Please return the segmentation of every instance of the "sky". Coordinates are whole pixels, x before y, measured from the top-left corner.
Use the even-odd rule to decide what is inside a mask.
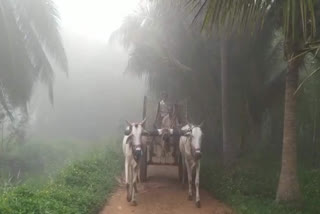
[[[131,12],[137,7],[139,0],[53,0],[55,1],[61,16],[61,26],[63,31],[67,31],[71,33],[77,34],[87,38],[96,40],[107,41],[110,34],[120,26],[124,17]]]

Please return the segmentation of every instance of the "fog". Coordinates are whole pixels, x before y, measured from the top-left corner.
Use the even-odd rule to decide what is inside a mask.
[[[0,213],[12,214],[43,213],[85,214],[90,213],[122,214],[131,213],[148,214],[152,206],[152,213],[187,213],[195,213],[218,210],[222,213],[280,213],[320,213],[320,137],[319,132],[320,110],[320,30],[320,1],[312,0],[301,1],[295,0],[249,0],[245,1],[217,0],[0,0]],[[202,211],[199,194],[204,196]],[[127,121],[138,122],[144,123],[126,125]],[[184,183],[189,183],[189,188],[182,188]],[[197,208],[191,209],[192,201]],[[223,200],[217,204],[215,198]]]
[[[47,95],[47,89],[41,85],[36,88],[29,108],[30,114],[32,116],[31,125],[30,136],[38,138],[63,139],[78,139],[93,140],[117,135],[121,129],[125,124],[125,120],[140,120],[142,116],[142,103],[144,92],[144,82],[140,79],[130,76],[124,74],[127,63],[127,53],[115,43],[109,43],[108,40],[110,35],[121,23],[124,16],[133,10],[131,3],[126,10],[118,10],[119,14],[111,13],[103,17],[99,16],[99,11],[102,12],[101,8],[97,11],[98,6],[108,6],[100,1],[79,1],[79,8],[71,10],[68,6],[73,2],[57,1],[61,14],[61,33],[68,59],[69,67],[68,75],[61,71],[59,67],[55,67],[54,104],[51,104]],[[83,23],[84,17],[82,19],[81,11],[87,9],[87,15],[94,16],[87,18],[87,22]],[[114,18],[113,21],[106,22],[105,27],[101,26],[101,18],[110,19]],[[91,7],[86,9],[86,5]],[[104,9],[108,11],[108,7]]]

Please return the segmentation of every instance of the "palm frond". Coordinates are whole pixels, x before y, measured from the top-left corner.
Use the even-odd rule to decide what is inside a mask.
[[[215,28],[219,32],[225,34],[232,34],[236,32],[240,32],[240,33],[249,31],[254,32],[262,27],[264,22],[264,18],[270,8],[273,1],[271,0],[226,0],[222,1],[218,0],[206,0],[197,7],[196,8],[197,11],[195,16],[195,20],[199,18],[201,13],[205,15],[202,21],[202,29],[210,32]],[[193,0],[197,3],[202,2],[199,0]]]
[[[0,35],[1,56],[0,58],[1,68],[0,77],[2,81],[3,92],[7,94],[10,102],[14,105],[19,106],[25,102],[27,102],[31,95],[32,86],[34,80],[32,76],[32,67],[28,57],[28,53],[24,45],[23,37],[18,26],[17,26],[14,14],[14,9],[10,3],[6,1],[2,1],[1,7],[3,12],[1,13],[3,20],[0,24],[1,29],[3,29],[4,33]]]
[[[29,28],[31,25],[36,35],[45,48],[50,53],[65,72],[69,71],[68,70],[68,64],[66,55],[59,30],[59,22],[60,18],[57,10],[53,0],[26,0],[22,1],[18,0],[12,0],[15,2],[17,10],[17,15],[19,20],[28,20],[29,24],[28,26],[25,26],[23,22],[17,23],[23,28]]]
[[[3,108],[7,115],[13,123],[14,119],[13,115],[10,109],[9,108],[7,100],[5,96],[5,94],[3,90],[2,83],[0,83],[0,102]]]
[[[53,104],[53,88],[54,72],[51,64],[48,59],[48,57],[41,43],[36,34],[35,30],[30,22],[26,18],[20,17],[17,22],[24,36],[24,44],[26,48],[27,54],[32,65],[33,69],[34,79],[40,78],[41,81],[46,84],[48,88],[48,92],[51,103]]]
[[[53,57],[65,72],[67,72],[67,60],[60,36],[58,26],[58,16],[53,3],[51,0],[41,1],[43,0],[29,0],[23,1],[14,0],[10,1],[0,1],[0,29],[3,33],[0,34],[0,77],[2,81],[3,92],[8,98],[13,107],[18,107],[25,106],[30,99],[32,94],[34,85],[39,79],[47,85],[50,99],[53,105],[53,86],[54,74],[52,66],[49,60],[49,56]]]
[[[170,37],[164,33],[163,27],[171,23],[167,20],[173,21],[168,15],[168,9],[170,8],[171,15],[173,9],[177,8],[180,3],[170,0],[165,1],[157,1],[140,8],[137,12],[126,17],[120,28],[112,34],[109,41],[112,42],[116,39],[120,40],[123,46],[131,52],[127,70],[137,71],[137,65],[141,65],[143,64],[147,67],[149,67],[149,62],[141,63],[141,56],[147,57],[152,56],[153,59],[157,59],[160,63],[166,66],[169,70],[182,71],[191,71],[192,69],[183,63],[174,55],[169,47],[170,41]],[[141,69],[144,71],[150,71],[150,69]],[[130,65],[135,68],[130,69]],[[137,59],[137,62],[132,61]],[[140,76],[139,72],[136,73]],[[143,54],[147,52],[149,54]]]
[[[308,42],[315,38],[316,32],[315,4],[318,2],[315,0],[306,0],[302,1],[298,0],[284,0],[283,3],[283,29],[286,40],[291,41],[303,40],[304,42]]]

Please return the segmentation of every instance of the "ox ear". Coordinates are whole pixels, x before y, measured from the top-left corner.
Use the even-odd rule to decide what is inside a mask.
[[[192,136],[191,132],[189,131],[185,133],[184,136],[188,137]]]
[[[175,134],[175,130],[172,128],[168,129],[168,130],[170,134],[170,135],[174,135]]]
[[[127,136],[130,135],[132,131],[132,127],[130,126],[128,126],[125,130],[124,134]]]
[[[183,136],[190,136],[191,135],[191,131],[189,130],[182,130],[181,133]]]
[[[156,132],[154,132],[158,135],[162,135],[163,131],[163,129],[156,129]]]

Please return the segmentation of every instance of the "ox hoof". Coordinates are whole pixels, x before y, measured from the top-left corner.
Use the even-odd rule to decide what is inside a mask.
[[[129,195],[127,195],[127,201],[130,202],[131,200],[131,196]]]
[[[188,200],[190,201],[194,200],[193,199],[192,195],[188,195]]]
[[[136,201],[132,201],[131,204],[131,206],[137,206],[137,202]]]
[[[199,200],[198,202],[197,200],[196,205],[197,208],[201,208],[201,204]]]

